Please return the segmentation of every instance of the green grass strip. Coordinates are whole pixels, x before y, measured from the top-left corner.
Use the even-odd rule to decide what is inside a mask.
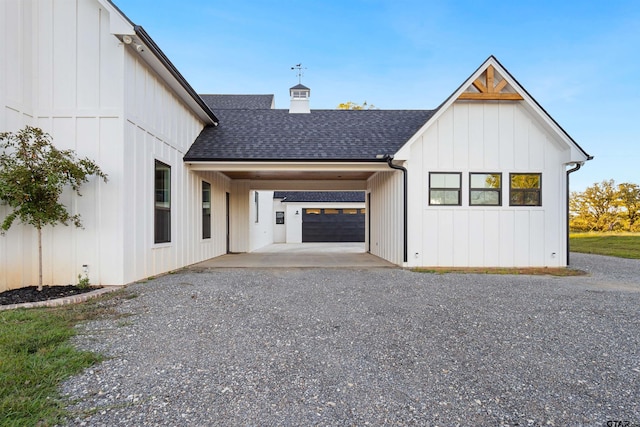
[[[102,360],[100,355],[77,350],[70,342],[70,338],[76,334],[74,326],[80,322],[94,318],[110,312],[108,307],[101,306],[97,299],[86,303],[52,308],[24,309],[0,311],[0,426],[52,426],[62,422],[67,413],[65,408],[67,404],[60,394],[59,387],[64,380],[79,373],[84,369]]]
[[[609,233],[578,233],[570,235],[570,250],[574,252],[612,256],[633,259],[640,259],[640,234],[634,233],[617,234]]]

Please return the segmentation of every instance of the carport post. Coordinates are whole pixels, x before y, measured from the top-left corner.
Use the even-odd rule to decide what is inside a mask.
[[[403,241],[403,262],[406,263],[408,262],[408,185],[407,170],[405,167],[393,164],[393,155],[385,154],[383,158],[387,161],[388,166],[393,169],[399,170],[403,172]]]

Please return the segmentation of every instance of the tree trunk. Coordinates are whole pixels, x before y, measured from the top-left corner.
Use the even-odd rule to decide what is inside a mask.
[[[38,286],[37,290],[42,292],[43,287],[43,283],[42,262],[42,234],[41,227],[37,227],[38,233],[38,257],[39,275]]]

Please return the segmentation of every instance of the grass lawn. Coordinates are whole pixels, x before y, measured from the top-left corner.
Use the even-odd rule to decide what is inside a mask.
[[[640,233],[572,233],[570,236],[570,250],[575,252],[614,256],[624,258],[640,259]]]
[[[100,361],[100,355],[79,351],[72,346],[69,340],[76,333],[74,326],[80,322],[115,313],[113,308],[119,296],[124,295],[122,291],[79,304],[50,308],[24,309],[0,311],[0,426],[51,426],[61,422],[66,414],[65,409],[66,404],[59,394],[58,388],[65,379]]]

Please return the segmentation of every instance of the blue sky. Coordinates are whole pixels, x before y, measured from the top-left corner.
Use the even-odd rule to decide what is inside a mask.
[[[277,108],[288,108],[288,88],[298,83],[292,65],[300,63],[306,68],[302,83],[312,88],[311,107],[317,109],[334,109],[341,101],[367,102],[381,109],[433,109],[449,96],[489,55],[494,55],[563,128],[595,159],[572,177],[572,189],[579,191],[592,184],[607,179],[640,184],[640,2],[636,0],[591,1],[523,0],[507,2],[423,0],[183,0],[113,0],[134,23],[142,25],[198,93],[255,94],[275,94]]]

